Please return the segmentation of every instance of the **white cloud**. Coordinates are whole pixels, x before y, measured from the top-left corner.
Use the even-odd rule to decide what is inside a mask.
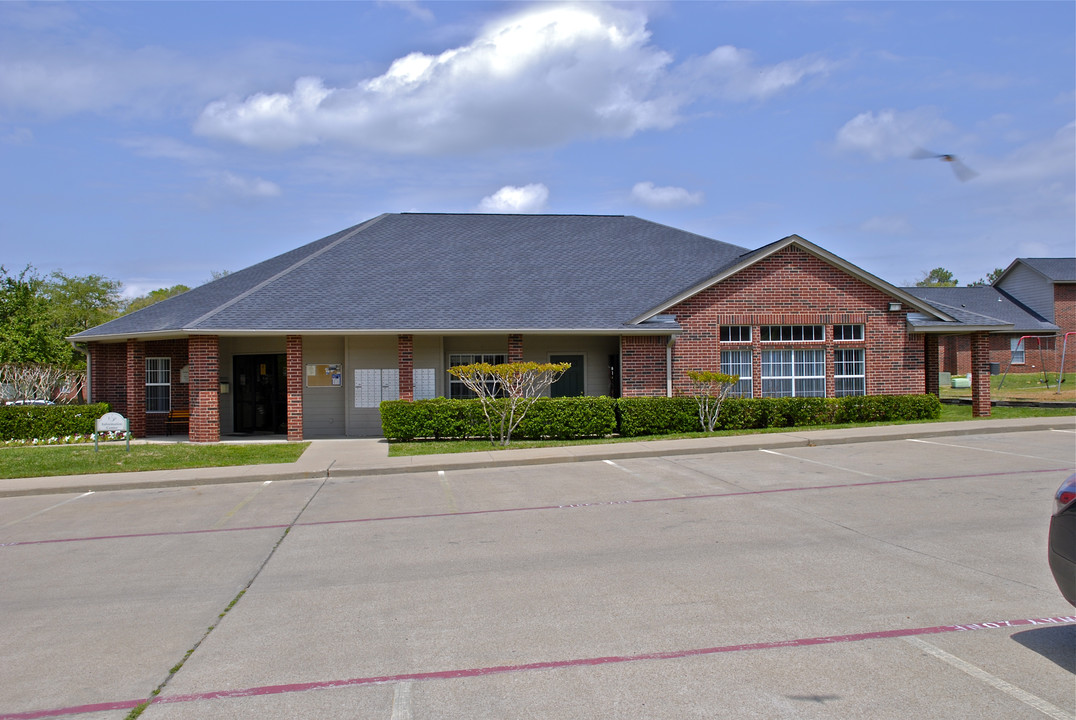
[[[808,76],[824,74],[831,69],[832,64],[820,58],[802,58],[783,62],[770,66],[755,66],[751,52],[731,46],[720,46],[705,56],[687,61],[678,71],[683,80],[690,82],[696,92],[705,91],[718,97],[733,101],[762,100],[798,84]]]
[[[132,149],[140,156],[150,158],[157,158],[175,160],[190,163],[200,163],[214,158],[215,154],[203,148],[191,145],[172,138],[160,136],[147,136],[122,140],[121,144]]]
[[[656,187],[653,182],[637,182],[633,187],[631,194],[633,200],[651,208],[662,209],[680,208],[703,203],[703,192],[691,192],[683,188],[670,186],[664,187]]]
[[[520,187],[512,186],[505,186],[493,194],[482,199],[479,205],[479,211],[486,213],[536,213],[544,209],[548,200],[549,192],[545,184],[535,183]]]
[[[826,64],[817,60],[794,60],[767,67],[753,65],[747,52],[724,46],[707,55],[674,67],[672,55],[652,44],[645,17],[638,7],[616,8],[597,3],[574,5],[538,5],[492,22],[468,44],[433,55],[415,52],[395,60],[385,73],[345,88],[328,87],[320,77],[299,78],[290,92],[218,100],[205,107],[194,128],[199,133],[257,147],[281,149],[324,143],[343,143],[387,152],[429,155],[500,147],[523,148],[545,147],[587,137],[626,137],[643,130],[668,128],[681,121],[681,109],[707,94],[730,100],[761,99],[794,85],[810,74],[823,72]]]
[[[1067,179],[1070,189],[1074,174],[1074,157],[1076,157],[1076,122],[1070,122],[1055,133],[1052,137],[1027,143],[1015,150],[999,161],[992,162],[984,160],[979,168],[982,182],[988,184],[1000,184],[1037,182]]]
[[[30,129],[23,127],[4,129],[0,128],[0,143],[19,146],[31,144],[34,140],[34,134]]]
[[[214,186],[232,196],[243,198],[269,198],[281,196],[282,191],[278,184],[257,177],[251,178],[240,176],[230,172],[222,172],[213,176],[212,181]]]
[[[872,111],[862,113],[846,123],[837,133],[836,144],[839,149],[863,153],[876,160],[908,157],[919,148],[929,145],[932,139],[951,130],[950,124],[940,118],[932,108],[919,108],[911,111],[901,112],[890,109],[880,111],[876,114]]]
[[[424,22],[431,22],[435,19],[432,11],[424,7],[416,0],[383,0],[378,4],[384,4],[398,7],[404,10],[408,15]]]

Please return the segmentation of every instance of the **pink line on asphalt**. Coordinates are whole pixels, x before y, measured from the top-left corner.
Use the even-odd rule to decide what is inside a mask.
[[[150,704],[166,704],[296,693],[312,690],[353,687],[400,682],[474,678],[500,674],[594,666],[644,661],[674,660],[715,654],[813,646],[946,633],[1040,625],[1076,623],[1076,616],[1053,617],[891,630],[693,649],[615,656],[610,656],[450,670],[261,686],[235,690],[226,690],[153,698]],[[146,700],[129,700],[119,702],[5,714],[0,714],[0,720],[34,720],[114,709],[127,709],[135,707]]]
[[[425,519],[477,515],[582,508],[721,498],[836,489],[845,489],[932,481],[982,478],[1012,475],[1011,471],[1002,472],[870,481],[864,482],[766,489],[667,497],[588,502],[569,504],[421,514],[304,522],[296,522],[290,527],[310,527],[326,525]],[[0,548],[17,546],[75,542],[234,532],[288,528],[287,524],[272,525],[124,534],[9,542],[0,544]],[[1071,472],[1071,468],[1051,468],[1038,470],[1021,470],[1020,474]]]

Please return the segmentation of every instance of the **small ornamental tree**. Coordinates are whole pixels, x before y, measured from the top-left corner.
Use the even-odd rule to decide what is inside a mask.
[[[739,380],[739,376],[710,371],[691,370],[686,373],[692,384],[692,397],[697,401],[700,424],[707,432],[714,432],[721,405]]]
[[[491,443],[496,444],[495,431],[502,447],[509,444],[512,433],[518,426],[535,400],[570,367],[570,363],[552,363],[519,362],[500,364],[477,363],[449,368],[448,372],[459,380],[479,398],[487,424]]]

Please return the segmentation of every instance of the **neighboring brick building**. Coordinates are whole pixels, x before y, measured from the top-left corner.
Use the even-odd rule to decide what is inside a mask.
[[[976,366],[987,367],[990,335],[1014,331],[1013,322],[942,305],[893,286],[794,234],[753,251],[633,217],[386,214],[72,337],[89,355],[91,399],[107,401],[130,418],[135,435],[162,435],[169,410],[190,411],[190,439],[211,442],[226,434],[276,433],[292,439],[380,434],[379,403],[386,398],[466,397],[466,389],[446,372],[453,365],[481,361],[569,362],[573,366],[551,394],[648,396],[683,394],[687,369],[718,369],[742,376],[736,392],[744,396],[828,396],[937,392],[939,336],[974,337]],[[989,414],[989,387],[976,389],[976,413]]]
[[[990,335],[990,360],[999,372],[1040,373],[1076,372],[1076,258],[1018,258],[988,287],[904,288],[910,293],[947,312],[966,312],[1005,320],[1013,325],[1012,331]],[[967,334],[942,337],[939,346],[941,371],[964,375],[971,370],[971,346]],[[1061,368],[1062,358],[1066,368]]]

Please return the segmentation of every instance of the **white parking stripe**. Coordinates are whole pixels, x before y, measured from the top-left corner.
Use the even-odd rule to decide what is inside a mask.
[[[400,682],[395,685],[394,692],[391,720],[409,720],[413,717],[411,706],[411,694],[412,682]]]
[[[1041,456],[1016,453],[990,449],[982,447],[962,445],[953,443],[948,443],[919,439],[906,439],[911,442],[963,449],[1020,457],[1025,457],[1039,460],[1054,461],[1052,458],[1046,458]]]
[[[1050,717],[1060,720],[1075,720],[1073,715],[1036,696],[1021,689],[925,641],[918,637],[910,636],[902,639],[932,656],[945,662],[971,676],[1003,692]]]
[[[798,456],[761,448],[759,452],[780,456],[799,461],[823,466],[846,472],[862,475],[868,477],[886,480],[893,479],[886,476],[878,475],[866,472],[809,459]]]
[[[94,494],[94,491],[89,491],[82,494],[38,511],[26,516],[6,523],[0,526],[0,528],[6,528],[23,521],[42,514],[56,508],[78,499]]]
[[[217,528],[221,527],[231,519],[235,514],[249,503],[267,486],[271,484],[271,479],[263,482],[261,486],[253,493],[239,503],[219,520],[213,527]]]
[[[459,512],[458,507],[451,488],[446,478],[445,470],[439,470],[438,475],[439,481],[442,486],[444,493],[446,502],[450,510],[450,512],[455,513]]]

